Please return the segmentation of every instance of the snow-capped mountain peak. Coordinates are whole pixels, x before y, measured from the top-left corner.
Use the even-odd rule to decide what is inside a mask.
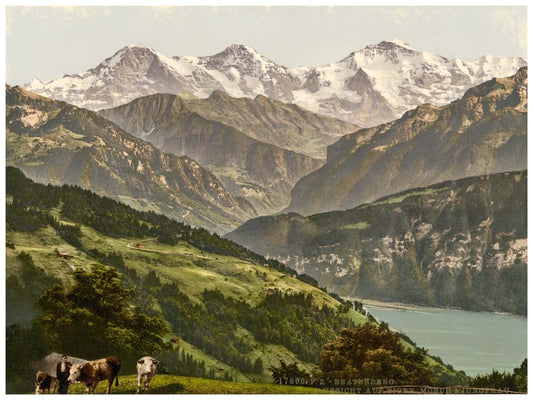
[[[91,109],[109,108],[129,102],[135,98],[155,93],[179,93],[188,92],[197,97],[206,98],[215,90],[225,91],[229,96],[255,98],[258,94],[289,103],[295,103],[310,110],[352,122],[360,126],[371,126],[398,118],[406,111],[424,103],[431,103],[438,106],[446,104],[462,96],[467,89],[492,78],[510,76],[527,63],[519,57],[500,58],[483,56],[473,61],[446,58],[440,55],[418,50],[401,40],[395,39],[366,46],[337,62],[319,67],[286,68],[268,59],[249,46],[233,43],[215,55],[199,57],[191,56],[169,57],[147,46],[137,44],[124,47],[92,69],[79,75],[67,75],[57,80],[44,83],[34,80],[24,87],[40,94]]]
[[[366,46],[365,48],[358,51],[359,52],[363,52],[366,50],[376,50],[381,52],[400,51],[405,51],[409,54],[413,52],[419,52],[406,42],[399,39],[395,39],[390,41],[382,41],[379,43]]]
[[[415,50],[415,49],[411,47],[408,43],[402,40],[398,39],[395,39],[389,42],[392,43],[400,47],[407,48],[405,49],[411,50]]]
[[[390,41],[383,41],[377,44],[369,45],[360,50],[354,51],[337,63],[340,64],[349,69],[356,70],[361,67],[371,64],[382,64],[389,63],[398,64],[403,57],[412,57],[421,54],[422,52],[416,50],[404,41],[397,39]]]
[[[252,70],[259,73],[270,68],[278,69],[282,68],[270,60],[264,57],[251,47],[236,43],[233,43],[222,51],[212,56],[199,57],[200,64],[204,65],[209,69],[225,69],[232,68]]]
[[[138,43],[134,44],[131,44],[125,47],[126,48],[144,48],[152,50],[151,48],[143,43]]]
[[[259,57],[261,57],[259,53],[254,49],[248,46],[241,44],[237,43],[233,43],[225,49],[222,53],[227,52],[232,52],[234,55],[239,56],[245,54],[250,54],[255,55]]]
[[[238,59],[245,59],[250,57],[260,59],[265,58],[259,54],[256,50],[248,46],[241,44],[237,43],[233,43],[220,52],[210,57],[234,57]]]
[[[381,57],[385,61],[397,62],[399,57],[405,56],[408,57],[413,57],[422,52],[416,50],[401,40],[396,39],[393,41],[383,41],[375,45],[370,45],[354,53],[355,58],[365,58],[370,60],[381,59]]]
[[[34,77],[26,86],[27,89],[31,91],[33,91],[41,89],[44,87],[44,83],[40,80],[38,78]]]

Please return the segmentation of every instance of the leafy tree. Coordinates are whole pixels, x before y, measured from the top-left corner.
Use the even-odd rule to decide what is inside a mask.
[[[6,393],[31,393],[34,389],[33,384],[35,377],[35,371],[32,367],[32,363],[43,357],[49,350],[43,333],[36,325],[29,328],[24,328],[18,325],[11,325],[6,328],[6,365],[9,366],[6,370]]]
[[[155,272],[155,271],[152,270],[148,272],[148,273],[145,277],[143,283],[144,287],[148,288],[155,287],[160,287],[161,283],[160,279]]]
[[[49,275],[41,268],[36,265],[32,257],[29,253],[23,251],[16,256],[23,264],[20,274],[21,279],[24,284],[27,295],[31,297],[35,301],[39,296],[44,288],[57,282],[59,280]]]
[[[513,376],[514,376],[514,380],[515,390],[518,391],[523,392],[527,392],[527,358],[525,358],[521,364],[519,368],[515,368]]]
[[[469,385],[472,387],[497,389],[523,392],[527,392],[527,358],[521,363],[520,367],[514,369],[513,374],[506,372],[507,371],[501,372],[494,370],[490,373],[482,375],[478,375],[474,378],[472,378]]]
[[[268,369],[272,372],[272,377],[275,383],[285,384],[288,383],[296,382],[299,384],[307,382],[310,382],[311,378],[310,374],[308,372],[299,369],[296,363],[287,364],[285,361],[280,359],[280,364],[278,368],[273,366]]]
[[[45,213],[36,210],[32,208],[27,208],[18,198],[13,201],[13,203],[6,206],[6,228],[10,230],[26,232],[31,232],[39,230],[47,225],[47,217]]]
[[[494,369],[491,373],[483,375],[479,375],[472,379],[470,383],[470,387],[485,388],[489,388],[505,390],[514,390],[514,382],[513,375],[507,372],[500,372]]]
[[[80,240],[81,236],[81,229],[80,225],[71,225],[63,224],[58,221],[54,218],[50,216],[49,221],[50,224],[65,241],[73,246],[77,248],[81,248],[82,244]]]
[[[166,366],[168,373],[182,375],[180,376],[208,377],[205,361],[199,361],[194,358],[192,354],[186,353],[184,349],[181,350],[181,356],[179,352],[168,352],[159,357],[160,367],[162,363]]]
[[[404,348],[398,335],[389,330],[386,324],[376,325],[368,322],[356,329],[342,329],[339,336],[335,342],[329,343],[324,346],[320,363],[321,372],[318,377],[328,382],[340,379],[352,380],[357,379],[393,380],[395,384],[408,384],[431,385],[435,382],[432,376],[432,370],[426,362],[424,353],[418,349],[414,351],[409,351]]]
[[[11,275],[6,279],[6,304],[9,304],[6,310],[6,320],[8,325],[19,323],[27,319],[28,317],[33,318],[37,315],[37,311],[34,306],[37,300],[45,288],[59,281],[55,278],[47,274],[45,270],[35,264],[33,259],[29,253],[22,252],[17,255],[18,260],[22,265],[19,276]]]
[[[162,338],[167,331],[167,325],[161,317],[147,317],[137,308],[131,308],[128,302],[133,292],[122,287],[117,270],[96,265],[89,272],[79,269],[74,272],[74,287],[68,292],[60,285],[56,284],[46,290],[38,300],[37,306],[41,313],[37,322],[44,330],[50,342],[57,351],[76,355],[83,358],[93,359],[114,354],[120,356],[124,364],[133,362],[141,355],[158,353],[166,348]]]
[[[263,362],[261,358],[259,356],[255,361],[254,363],[252,372],[255,374],[262,374],[263,370]]]

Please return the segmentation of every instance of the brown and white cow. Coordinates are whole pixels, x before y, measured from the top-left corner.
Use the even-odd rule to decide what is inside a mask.
[[[151,381],[155,375],[157,371],[158,365],[158,360],[153,357],[145,356],[137,361],[137,371],[138,375],[137,384],[137,393],[140,393],[143,379],[144,379],[144,391],[147,392]]]
[[[100,380],[104,380],[107,379],[109,383],[106,393],[110,394],[113,381],[115,379],[115,386],[118,386],[118,372],[119,374],[121,364],[119,358],[114,356],[88,362],[84,364],[76,364],[71,367],[70,371],[70,375],[68,379],[69,383],[79,382],[85,384],[87,388],[87,393],[93,393]]]
[[[38,371],[36,375],[35,388],[35,394],[43,394],[46,390],[49,394],[51,389],[54,394],[57,386],[57,380],[53,377],[47,373],[42,371]]]

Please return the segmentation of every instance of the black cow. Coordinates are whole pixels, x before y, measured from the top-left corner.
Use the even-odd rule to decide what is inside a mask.
[[[42,371],[38,371],[36,375],[35,388],[35,394],[43,394],[46,390],[49,394],[51,389],[54,394],[57,387],[57,379],[51,376],[47,373]]]

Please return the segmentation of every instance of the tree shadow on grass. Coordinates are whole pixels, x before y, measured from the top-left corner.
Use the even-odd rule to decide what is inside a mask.
[[[185,386],[183,384],[179,383],[175,382],[177,383],[170,383],[166,385],[162,386],[155,387],[148,393],[153,394],[172,394],[181,393],[185,390]]]

